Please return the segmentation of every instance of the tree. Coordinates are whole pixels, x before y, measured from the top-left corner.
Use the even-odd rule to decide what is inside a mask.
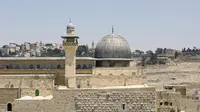
[[[152,54],[154,52],[150,50],[149,50],[145,52],[147,53],[145,54]]]
[[[175,60],[178,56],[178,52],[175,52],[174,56],[175,58]]]
[[[51,57],[55,54],[54,53],[52,49],[47,49],[47,51],[46,56]]]
[[[188,47],[187,52],[190,52],[192,50],[189,48]]]
[[[154,52],[157,54],[162,54],[163,50],[162,48],[156,48],[158,49]]]
[[[0,49],[0,58],[2,55],[2,51]]]
[[[145,63],[146,59],[143,55],[142,58],[141,65],[144,66],[145,66],[145,65],[146,61]]]
[[[186,48],[184,48],[183,47],[182,52],[186,52]]]
[[[89,49],[87,45],[82,45],[78,46],[78,50],[77,48],[76,55],[79,56],[89,56]]]
[[[167,49],[165,47],[163,51],[164,53],[165,54]]]

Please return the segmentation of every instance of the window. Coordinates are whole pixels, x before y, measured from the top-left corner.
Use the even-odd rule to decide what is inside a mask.
[[[125,104],[122,104],[122,109],[125,110]]]
[[[39,69],[40,69],[40,65],[36,65],[36,68]]]
[[[165,102],[164,105],[167,106],[168,104],[168,102]]]
[[[35,91],[35,96],[39,96],[39,90],[37,88]]]
[[[160,102],[160,106],[161,105],[164,103]]]
[[[11,65],[9,65],[9,68],[12,69],[14,67]]]
[[[172,102],[170,102],[170,106],[172,106]]]
[[[106,96],[106,100],[108,101],[110,97],[110,95],[108,93]]]
[[[20,67],[18,64],[14,67],[17,69],[21,68]]]
[[[80,69],[81,67],[81,65],[77,65],[76,68],[76,69]]]
[[[12,84],[11,83],[10,88],[14,88],[14,85]]]
[[[84,64],[83,67],[83,69],[87,69],[87,65]]]
[[[61,65],[59,65],[61,64],[57,65],[57,69],[61,69]]]
[[[112,76],[114,74],[111,73],[108,75]]]
[[[125,75],[123,74],[122,72],[121,76]]]
[[[5,69],[8,69],[9,68],[8,65],[5,65]]]
[[[90,85],[90,81],[87,81],[87,87],[91,86]]]
[[[12,111],[12,105],[13,104],[9,103],[7,105],[7,111]]]
[[[89,68],[93,68],[93,65],[91,64],[89,64]]]
[[[29,65],[29,69],[33,69],[33,65],[31,65],[33,64]]]

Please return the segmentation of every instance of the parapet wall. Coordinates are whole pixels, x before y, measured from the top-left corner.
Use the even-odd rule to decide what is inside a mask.
[[[26,111],[33,112],[37,112],[41,111],[48,112],[64,112],[62,111],[69,112],[130,112],[134,111],[137,112],[141,111],[142,112],[156,112],[156,97],[155,88],[151,87],[146,87],[142,88],[118,88],[112,89],[114,88],[99,89],[78,89],[74,90],[64,89],[55,90],[53,95],[53,99],[47,102],[46,100],[31,101],[21,100],[16,100],[14,103],[14,112],[28,112]]]

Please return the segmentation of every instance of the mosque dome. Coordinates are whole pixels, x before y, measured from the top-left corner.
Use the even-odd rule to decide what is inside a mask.
[[[95,50],[95,57],[98,58],[131,58],[131,52],[130,47],[127,41],[121,36],[117,34],[112,33],[112,34],[107,35],[102,38],[97,44]]]

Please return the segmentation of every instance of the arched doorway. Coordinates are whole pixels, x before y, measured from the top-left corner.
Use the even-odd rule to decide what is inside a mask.
[[[77,88],[80,88],[80,84],[79,85],[78,83]]]
[[[12,105],[13,104],[9,103],[7,105],[7,111],[12,111]]]
[[[37,88],[35,91],[35,96],[39,96],[39,90]]]

